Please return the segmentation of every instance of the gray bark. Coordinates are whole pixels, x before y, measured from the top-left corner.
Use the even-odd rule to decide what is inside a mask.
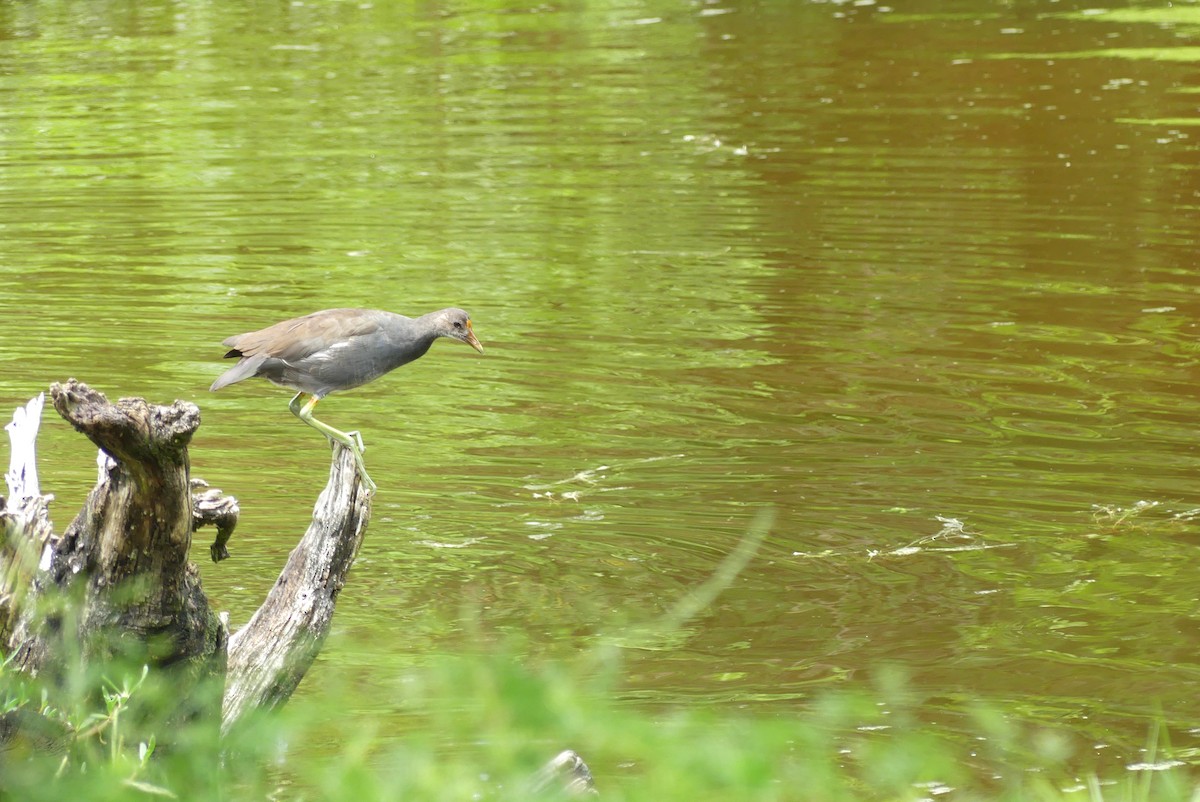
[[[53,680],[65,673],[68,655],[79,652],[84,660],[102,661],[111,655],[116,640],[143,645],[148,665],[183,672],[181,688],[212,680],[226,683],[223,722],[227,727],[254,707],[271,707],[286,701],[315,657],[329,628],[336,599],[365,534],[371,508],[349,451],[335,445],[329,484],[319,498],[312,523],[263,605],[243,630],[230,639],[222,619],[209,608],[196,566],[188,560],[193,530],[208,523],[217,527],[217,538],[209,550],[214,561],[228,556],[225,544],[238,520],[237,500],[197,481],[196,495],[189,474],[188,444],[200,421],[198,407],[185,401],[158,407],[138,398],[115,401],[73,379],[50,387],[55,411],[100,447],[98,481],[79,514],[60,536],[54,535],[48,512],[52,497],[39,494],[34,446],[40,399],[19,410],[9,428],[13,446],[8,499],[0,498],[0,519],[5,537],[0,544],[0,651],[11,656],[15,668]],[[69,615],[47,600],[54,598],[70,598]],[[78,652],[64,645],[78,643]]]
[[[193,532],[205,525],[213,525],[217,530],[217,534],[210,548],[210,555],[213,562],[219,562],[230,556],[226,545],[237,523],[240,509],[236,498],[224,495],[220,489],[210,487],[201,479],[191,478],[191,487],[199,492],[193,493]]]
[[[35,446],[45,394],[40,394],[25,406],[16,410],[13,421],[4,427],[9,432],[12,449],[9,469],[5,476],[9,492],[8,500],[0,499],[0,518],[2,522],[3,540],[0,544],[0,644],[25,641],[29,620],[21,621],[21,614],[38,569],[39,560],[44,553],[48,557],[55,539],[48,509],[53,496],[41,496],[36,469]]]
[[[50,387],[54,409],[100,448],[98,481],[79,514],[60,537],[54,534],[49,515],[50,496],[39,493],[35,446],[42,396],[18,410],[8,428],[14,451],[7,475],[9,498],[0,497],[0,647],[19,669],[53,679],[65,674],[68,654],[82,654],[84,660],[105,660],[115,637],[144,644],[150,666],[183,673],[181,688],[193,688],[208,679],[225,682],[220,726],[225,733],[250,711],[277,707],[289,698],[316,657],[329,630],[337,599],[363,540],[372,509],[351,451],[335,443],[329,479],[314,508],[312,521],[265,600],[246,626],[229,638],[223,621],[209,609],[196,566],[188,560],[193,531],[206,524],[218,529],[209,553],[215,562],[230,556],[225,545],[238,521],[238,500],[189,477],[188,445],[200,422],[198,407],[185,401],[156,407],[140,398],[112,402],[82,383],[73,380]],[[578,755],[566,750],[548,763],[532,782],[534,792],[559,791],[573,797],[595,794],[590,771]],[[57,722],[21,709],[0,717],[0,757],[8,741],[20,737],[58,751],[71,736]],[[216,718],[216,710],[195,709],[195,700],[179,699],[181,714]],[[46,601],[56,596],[78,606],[70,616]],[[63,648],[72,641],[83,646],[82,650]]]
[[[270,593],[246,626],[233,635],[229,644],[229,663],[223,713],[223,731],[227,731],[243,715],[252,709],[276,707],[290,696],[318,654],[331,623],[336,601],[363,540],[371,510],[370,497],[364,492],[352,452],[336,443],[328,483],[318,499],[309,528],[292,553]]]
[[[146,656],[154,664],[184,666],[190,679],[199,680],[224,670],[225,633],[201,591],[199,575],[187,559],[192,522],[187,445],[199,423],[199,410],[192,404],[177,402],[170,407],[152,406],[140,399],[123,399],[115,404],[80,382],[51,385],[51,400],[57,412],[103,451],[99,479],[79,514],[59,538],[26,526],[31,516],[49,497],[27,494],[21,502],[5,510],[6,554],[22,556],[6,561],[4,574],[15,576],[0,620],[8,619],[6,647],[16,667],[29,673],[56,676],[63,671],[67,643],[77,642],[87,660],[110,655],[115,638],[130,636],[138,643],[154,644]],[[44,603],[53,595],[74,600],[69,616]],[[36,476],[32,446],[22,455],[29,460],[23,475]],[[41,556],[31,578],[29,555],[37,551]]]

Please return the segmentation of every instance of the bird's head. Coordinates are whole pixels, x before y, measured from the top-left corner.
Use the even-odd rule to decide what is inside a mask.
[[[441,311],[438,315],[436,332],[438,336],[448,337],[459,340],[469,345],[482,355],[484,349],[472,330],[472,325],[468,313],[462,309],[450,308]]]

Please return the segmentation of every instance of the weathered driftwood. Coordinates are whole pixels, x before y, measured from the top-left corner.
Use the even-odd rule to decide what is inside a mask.
[[[99,478],[80,513],[61,536],[54,535],[48,509],[53,497],[39,493],[35,445],[43,400],[42,395],[17,411],[8,428],[14,452],[7,475],[9,498],[0,497],[0,651],[11,656],[17,668],[52,679],[63,674],[70,654],[103,660],[114,637],[145,644],[150,664],[184,672],[188,689],[207,677],[225,681],[221,720],[223,733],[251,710],[277,707],[291,695],[317,655],[328,632],[337,599],[365,535],[372,508],[351,451],[335,443],[328,484],[318,499],[311,523],[261,607],[241,630],[229,637],[223,619],[210,611],[196,567],[187,559],[194,530],[212,524],[218,531],[209,553],[215,562],[230,556],[225,545],[238,521],[238,500],[189,477],[188,445],[200,421],[197,406],[183,401],[156,407],[139,398],[109,402],[104,395],[73,379],[50,387],[55,410],[99,447]],[[0,755],[9,741],[19,737],[57,751],[70,736],[58,722],[21,708],[0,718]],[[595,794],[589,770],[578,754],[567,750],[548,762],[533,780],[534,791],[560,789],[570,796]],[[58,606],[41,602],[68,595],[78,607],[68,619]],[[81,652],[64,647],[68,642],[84,645]],[[190,708],[189,700],[180,699],[181,710]]]
[[[17,667],[32,673],[56,672],[63,668],[65,638],[79,641],[86,659],[108,656],[116,637],[153,646],[147,657],[157,665],[186,666],[191,679],[198,680],[223,672],[226,634],[201,589],[199,574],[188,561],[192,523],[187,446],[200,421],[196,405],[178,401],[169,407],[153,406],[141,399],[123,399],[115,404],[80,382],[51,385],[51,400],[57,412],[103,451],[99,479],[79,514],[43,556],[31,589],[18,615],[19,626],[8,643]],[[67,625],[60,614],[38,609],[42,595],[71,593],[76,602],[72,625]]]
[[[581,757],[573,750],[565,750],[546,763],[533,778],[532,791],[536,794],[552,792],[561,793],[570,798],[598,796],[590,770]]]
[[[233,635],[229,644],[229,666],[223,710],[223,730],[227,730],[244,714],[254,709],[275,707],[290,696],[317,655],[329,629],[336,601],[363,539],[371,509],[370,498],[364,491],[352,451],[336,443],[328,484],[319,496],[308,531],[292,552],[277,581],[251,620]]]
[[[46,553],[54,538],[49,513],[50,496],[41,496],[36,469],[35,446],[45,394],[40,394],[24,407],[17,409],[12,422],[4,427],[9,432],[12,449],[9,469],[6,474],[9,495],[7,501],[0,503],[3,539],[0,543],[0,644],[11,643],[28,592],[37,572],[40,555]]]
[[[193,511],[193,532],[205,525],[212,525],[218,530],[214,542],[210,547],[210,555],[214,563],[230,557],[226,545],[237,523],[240,509],[236,498],[224,495],[220,489],[212,488],[202,479],[191,478],[191,487],[198,492],[192,493]]]
[[[277,705],[287,698],[314,659],[331,621],[334,603],[364,536],[371,503],[361,487],[351,453],[337,446],[328,485],[319,499],[313,522],[262,608],[231,642],[222,620],[209,608],[196,567],[188,558],[194,528],[213,523],[219,532],[210,552],[215,561],[228,555],[224,545],[237,522],[237,501],[213,489],[192,494],[187,447],[200,421],[197,406],[183,401],[160,407],[136,398],[114,402],[74,379],[50,388],[54,409],[100,448],[99,479],[80,513],[61,536],[54,536],[48,513],[49,496],[42,496],[37,485],[34,444],[40,400],[19,411],[9,426],[14,454],[8,475],[10,495],[0,509],[4,535],[0,547],[0,647],[16,668],[51,679],[64,672],[70,643],[80,644],[83,660],[107,658],[116,639],[144,645],[148,664],[185,672],[186,688],[207,678],[225,681],[224,724],[229,725],[252,707]],[[71,597],[70,617],[47,599]]]

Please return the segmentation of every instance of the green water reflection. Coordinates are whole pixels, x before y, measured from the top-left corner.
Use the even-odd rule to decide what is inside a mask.
[[[1062,15],[1061,3],[941,4],[575,2],[537,6],[494,2],[302,3],[113,3],[0,3],[0,389],[9,406],[71,374],[113,394],[197,401],[204,418],[192,452],[194,473],[240,497],[244,514],[229,564],[203,566],[205,585],[237,623],[249,615],[303,528],[328,462],[322,442],[286,412],[287,393],[250,382],[210,396],[226,336],[325,307],[372,306],[413,314],[453,304],[470,309],[487,357],[440,342],[424,359],[375,384],[322,403],[323,420],[362,431],[379,493],[370,532],[318,672],[354,673],[385,700],[399,668],[470,640],[453,622],[466,603],[489,632],[526,632],[534,649],[568,654],[602,634],[658,615],[711,573],[764,505],[779,513],[763,553],[676,649],[629,654],[628,697],[639,704],[697,700],[800,714],[815,687],[865,684],[886,661],[907,664],[931,722],[953,734],[964,707],[978,701],[1076,733],[1078,764],[1111,772],[1137,760],[1149,719],[1162,713],[1184,760],[1195,750],[1200,632],[1191,568],[1196,536],[1196,149],[1186,131],[1153,121],[1195,118],[1187,62],[1089,57],[1097,49],[1187,49],[1195,29],[1121,15]],[[45,421],[42,472],[64,526],[94,477],[90,449],[59,421]]]

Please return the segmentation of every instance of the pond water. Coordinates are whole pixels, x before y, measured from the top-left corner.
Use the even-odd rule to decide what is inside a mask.
[[[869,687],[883,664],[903,664],[929,724],[955,738],[964,709],[983,701],[1020,720],[1073,732],[1079,769],[1116,777],[1138,762],[1153,719],[1167,721],[1174,757],[1190,762],[1200,744],[1200,596],[1190,572],[1200,543],[1197,432],[1197,119],[1200,15],[1102,2],[792,2],[637,0],[205,3],[32,1],[0,4],[0,400],[10,407],[72,375],[110,394],[196,401],[204,419],[192,448],[193,473],[239,497],[243,512],[230,561],[214,567],[197,545],[206,589],[236,623],[248,618],[305,526],[329,464],[322,438],[287,413],[288,392],[254,381],[209,394],[227,336],[321,308],[366,305],[414,315],[452,304],[469,309],[486,355],[444,340],[419,362],[320,406],[327,423],[362,430],[378,492],[369,534],[337,612],[336,631],[315,671],[351,675],[384,698],[403,667],[471,645],[458,619],[468,608],[487,632],[523,632],[532,650],[559,655],[661,615],[714,572],[766,507],[776,520],[757,557],[674,648],[629,652],[623,689],[630,704],[694,702],[796,716],[821,688]],[[43,422],[41,473],[64,527],[95,477],[91,448],[57,418]]]

